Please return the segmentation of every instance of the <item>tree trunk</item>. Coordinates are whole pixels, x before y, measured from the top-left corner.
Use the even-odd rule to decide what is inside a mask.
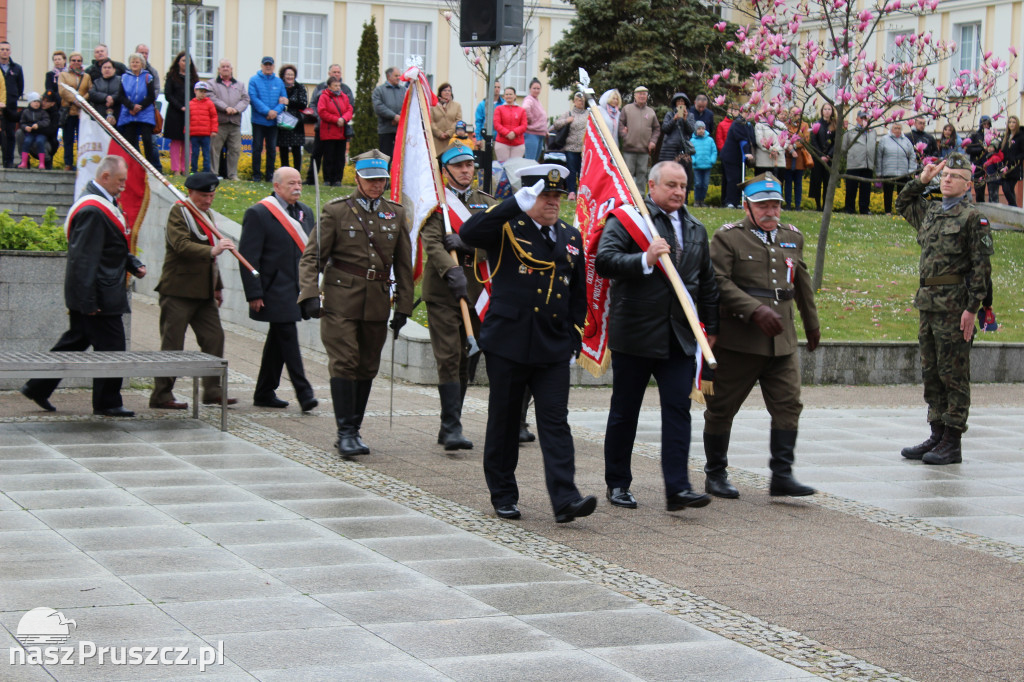
[[[818,292],[822,284],[829,228],[833,211],[834,195],[840,180],[840,160],[838,156],[831,159],[830,173],[823,203],[823,209],[815,259],[815,266],[812,280],[814,292]],[[841,146],[841,142],[837,141],[837,147]]]

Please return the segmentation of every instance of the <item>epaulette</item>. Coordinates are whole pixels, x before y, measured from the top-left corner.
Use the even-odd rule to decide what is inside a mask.
[[[796,226],[792,224],[787,224],[781,223],[780,222],[779,227],[785,228],[795,232],[799,234],[801,234],[799,230]]]
[[[487,193],[479,189],[474,188],[474,192],[482,195],[492,199],[496,198],[492,195]]]
[[[742,221],[737,223],[731,223],[723,225],[720,229],[723,230],[729,230],[734,228],[739,227],[742,225]]]
[[[381,200],[386,203],[401,207],[402,206],[401,202],[396,202],[387,197],[382,195]]]
[[[325,205],[330,205],[336,203],[343,202],[350,197],[346,196],[340,196],[342,197],[337,197],[328,201],[327,201]]]

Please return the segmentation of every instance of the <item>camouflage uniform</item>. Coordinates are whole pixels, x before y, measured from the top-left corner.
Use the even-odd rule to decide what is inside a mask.
[[[926,187],[916,177],[899,194],[894,208],[917,230],[917,240],[921,247],[920,268],[920,286],[914,298],[914,305],[920,312],[919,338],[925,399],[929,407],[928,420],[933,423],[940,422],[961,432],[966,430],[970,401],[970,341],[966,341],[959,325],[963,311],[977,312],[986,294],[986,282],[991,273],[990,256],[994,251],[988,220],[967,199],[948,210],[943,210],[941,201],[928,201],[923,197]]]

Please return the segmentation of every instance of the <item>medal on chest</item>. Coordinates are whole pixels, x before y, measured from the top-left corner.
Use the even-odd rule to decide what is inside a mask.
[[[788,283],[792,283],[794,280],[795,262],[793,258],[786,258],[785,263],[787,268],[786,281]]]

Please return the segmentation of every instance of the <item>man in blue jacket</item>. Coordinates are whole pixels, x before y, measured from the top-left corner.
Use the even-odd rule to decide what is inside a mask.
[[[252,181],[271,180],[275,169],[277,133],[277,117],[285,108],[288,101],[286,89],[283,80],[274,73],[274,59],[270,56],[264,56],[261,63],[261,71],[250,78],[248,86],[249,97],[252,108]],[[267,160],[265,173],[261,173],[262,152],[265,141],[267,149]]]

